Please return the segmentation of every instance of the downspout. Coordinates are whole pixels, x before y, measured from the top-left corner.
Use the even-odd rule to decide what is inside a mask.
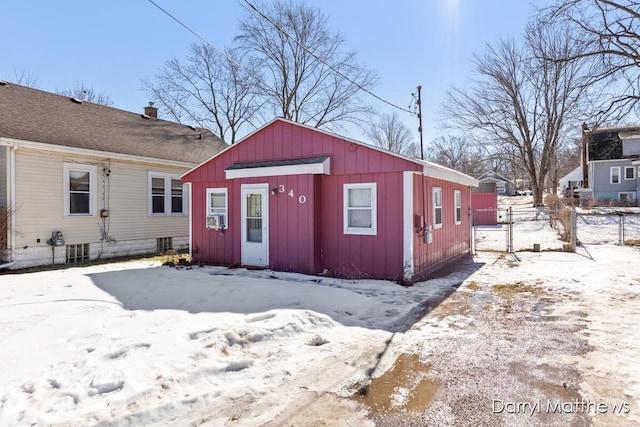
[[[7,173],[7,178],[9,182],[9,201],[10,223],[9,237],[10,245],[10,262],[0,265],[0,269],[6,268],[15,265],[16,226],[15,227],[16,215],[15,174],[16,176],[15,169],[16,160],[15,153],[17,149],[16,145],[11,145],[9,153],[9,167]]]

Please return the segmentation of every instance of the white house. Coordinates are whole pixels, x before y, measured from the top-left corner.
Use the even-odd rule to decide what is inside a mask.
[[[0,221],[0,242],[3,242],[1,267],[20,268],[46,264],[73,263],[99,258],[158,252],[187,248],[189,234],[188,187],[183,188],[180,175],[225,147],[224,143],[210,131],[158,119],[156,108],[151,105],[145,108],[145,114],[133,113],[6,82],[0,82],[0,208],[6,213],[4,221]]]

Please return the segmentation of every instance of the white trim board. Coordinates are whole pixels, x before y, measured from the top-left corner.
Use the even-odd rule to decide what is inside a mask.
[[[272,166],[258,167],[253,167],[238,169],[225,170],[225,179],[247,178],[254,177],[282,176],[289,175],[316,174],[330,174],[330,158],[326,158],[323,162],[295,165]]]

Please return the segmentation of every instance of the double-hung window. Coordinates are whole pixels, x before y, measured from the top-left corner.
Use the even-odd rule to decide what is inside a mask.
[[[456,225],[457,225],[461,224],[461,220],[462,200],[461,191],[457,190],[454,190],[454,204],[455,202],[454,219]]]
[[[64,207],[64,216],[90,216],[95,215],[96,210],[97,174],[97,167],[94,165],[90,165],[75,163],[63,163]]]
[[[440,187],[433,187],[432,191],[433,199],[433,216],[434,228],[438,228],[442,227],[442,191]]]
[[[356,184],[344,184],[343,191],[343,197],[344,201],[343,208],[343,223],[344,225],[343,230],[344,234],[373,235],[377,235],[377,211],[376,196],[377,188],[376,183],[360,183]]]
[[[636,178],[635,175],[635,167],[633,166],[625,166],[624,171],[625,174],[624,175],[625,180],[633,180]]]
[[[149,198],[149,215],[180,215],[185,213],[185,200],[182,181],[177,174],[171,174],[156,172],[148,172]]]
[[[206,228],[223,229],[228,228],[228,197],[227,188],[209,188],[206,190],[207,210],[206,215],[207,219]]]
[[[610,167],[610,184],[619,184],[620,182],[620,169],[619,165],[614,167]]]

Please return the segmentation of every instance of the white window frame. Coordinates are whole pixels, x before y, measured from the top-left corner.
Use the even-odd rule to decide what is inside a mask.
[[[619,192],[618,195],[618,200],[622,200],[621,195],[625,194],[626,195],[627,195],[629,200],[636,200],[636,193],[634,192]]]
[[[636,178],[636,170],[635,166],[625,166],[624,169],[624,180],[635,180]],[[634,175],[630,178],[627,178],[627,170],[631,170],[633,174]]]
[[[181,180],[180,175],[171,173],[151,171],[148,171],[148,187],[147,191],[148,195],[148,216],[183,216],[187,215],[187,193],[183,182],[182,189],[182,212],[172,213],[172,205],[171,182],[173,180]],[[165,212],[161,213],[153,213],[153,206],[152,182],[152,178],[159,178],[164,180],[164,208]]]
[[[432,196],[433,218],[433,229],[442,228],[443,217],[442,212],[443,212],[442,207],[443,203],[442,196],[442,191],[441,187],[432,187]],[[436,213],[439,208],[440,212],[440,222],[436,224],[436,217],[437,219]],[[436,201],[437,199],[436,194],[439,194],[440,203],[437,206]]]
[[[461,222],[462,216],[462,194],[460,190],[454,190],[454,221],[456,225],[460,225],[462,221]]]
[[[610,168],[610,184],[620,184],[621,180],[620,172],[620,166],[613,166],[611,167]],[[614,182],[614,171],[616,172],[618,180],[617,182]]]
[[[353,235],[377,235],[377,183],[345,183],[343,186],[343,233]],[[371,227],[367,228],[361,227],[349,227],[349,189],[371,189]],[[362,209],[362,207],[354,207],[354,209]]]
[[[216,214],[223,215],[224,219],[224,224],[223,229],[229,229],[229,221],[228,210],[229,206],[228,201],[228,190],[225,186],[220,188],[206,188],[206,211],[205,216],[208,217]],[[220,193],[224,193],[225,204],[224,211],[213,211],[214,208],[211,205],[211,194],[217,194]],[[209,228],[205,222],[205,227]]]
[[[78,163],[71,163],[63,162],[63,189],[64,193],[63,198],[63,214],[67,217],[84,217],[95,216],[97,211],[97,166],[93,165]],[[70,213],[70,172],[74,171],[89,172],[89,213]]]

